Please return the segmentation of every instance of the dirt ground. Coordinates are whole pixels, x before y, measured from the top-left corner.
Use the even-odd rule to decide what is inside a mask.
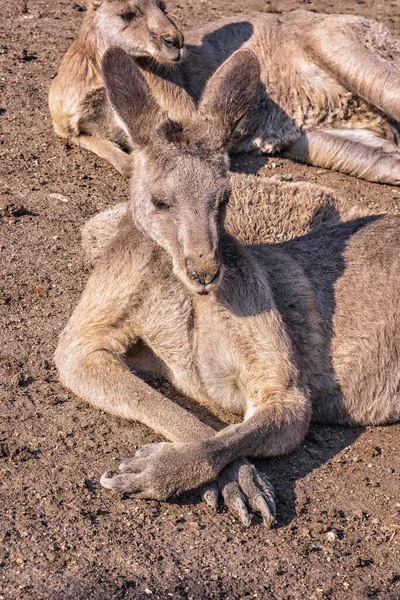
[[[80,245],[79,228],[90,215],[126,198],[126,185],[110,166],[84,151],[69,147],[54,136],[47,108],[47,89],[63,54],[76,35],[84,12],[81,0],[38,0],[18,1],[0,0],[0,276],[0,496],[0,600],[17,599],[229,599],[400,599],[400,425],[369,430],[313,427],[305,443],[292,456],[257,463],[269,476],[277,491],[278,513],[277,527],[267,532],[256,516],[250,529],[244,529],[230,512],[213,512],[192,493],[177,502],[161,503],[122,498],[100,487],[99,476],[142,445],[158,438],[144,426],[114,419],[80,402],[59,384],[52,359],[58,335],[65,324],[88,277]],[[331,187],[354,202],[397,211],[400,207],[400,190],[277,159],[246,157],[235,160],[236,169],[305,178]],[[244,10],[285,11],[300,7],[318,11],[355,13],[379,19],[400,35],[400,5],[397,1],[248,0]],[[170,0],[170,12],[183,27],[243,11],[242,0]]]

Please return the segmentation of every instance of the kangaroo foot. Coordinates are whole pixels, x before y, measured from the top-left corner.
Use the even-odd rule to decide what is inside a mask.
[[[218,479],[219,486],[222,496],[227,507],[238,515],[242,523],[246,526],[250,525],[249,507],[255,512],[261,513],[264,524],[267,528],[271,527],[275,519],[276,509],[273,487],[264,474],[258,471],[250,462],[245,459],[237,459],[226,466],[221,472]]]
[[[231,463],[223,470],[218,478],[218,482],[209,482],[202,486],[201,493],[203,499],[211,508],[216,509],[221,495],[227,507],[238,515],[242,523],[246,526],[250,526],[250,518],[248,508],[248,504],[254,512],[260,512],[266,527],[270,528],[274,522],[276,513],[275,497],[273,487],[263,472],[258,472],[252,464],[245,459],[237,459]]]

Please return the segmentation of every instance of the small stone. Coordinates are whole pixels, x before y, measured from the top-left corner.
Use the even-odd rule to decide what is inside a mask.
[[[328,531],[326,535],[329,542],[333,542],[336,541],[337,537],[337,534],[333,531]]]
[[[151,595],[153,594],[152,590],[151,590],[148,588],[147,588],[144,590],[147,595]]]
[[[64,203],[68,203],[69,201],[70,200],[61,194],[57,193],[53,193],[49,195],[49,198],[52,199],[60,201]]]
[[[23,565],[24,563],[24,559],[22,557],[18,557],[16,560],[16,563],[19,565]]]

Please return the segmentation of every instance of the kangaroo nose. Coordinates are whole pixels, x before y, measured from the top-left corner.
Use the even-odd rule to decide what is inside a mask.
[[[195,281],[204,285],[207,285],[211,283],[218,277],[220,271],[219,267],[214,273],[199,273],[192,271],[188,270],[188,274],[191,279]]]
[[[219,265],[214,265],[213,268],[203,269],[194,269],[189,266],[187,268],[187,274],[190,279],[204,285],[208,285],[214,281],[219,276],[220,270]]]
[[[180,50],[183,46],[183,38],[181,35],[177,35],[165,34],[166,35],[161,35],[161,39],[164,44],[167,48],[174,48]]]

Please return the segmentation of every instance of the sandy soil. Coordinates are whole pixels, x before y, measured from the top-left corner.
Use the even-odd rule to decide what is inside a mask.
[[[250,529],[245,529],[225,510],[215,513],[199,502],[197,494],[188,494],[178,502],[160,503],[121,498],[99,487],[99,475],[142,445],[158,438],[143,425],[123,422],[96,411],[73,397],[59,384],[52,359],[57,339],[88,277],[80,246],[79,228],[90,215],[126,198],[126,185],[109,165],[89,154],[67,146],[53,134],[46,101],[48,86],[66,49],[76,35],[82,16],[81,0],[27,0],[27,12],[22,11],[23,2],[0,0],[0,167],[1,171],[0,208],[0,491],[0,600],[17,599],[214,599],[400,599],[400,457],[400,425],[370,430],[314,427],[297,453],[279,460],[257,462],[276,487],[279,511],[276,529],[266,531],[256,516]],[[397,211],[400,206],[400,190],[359,181],[345,176],[277,159],[243,157],[235,160],[236,169],[306,178],[331,187],[358,203]],[[319,11],[356,13],[379,19],[400,34],[400,6],[398,1],[366,1],[249,0],[244,10],[283,11],[301,7]],[[170,11],[183,27],[243,11],[241,0],[169,1]]]

